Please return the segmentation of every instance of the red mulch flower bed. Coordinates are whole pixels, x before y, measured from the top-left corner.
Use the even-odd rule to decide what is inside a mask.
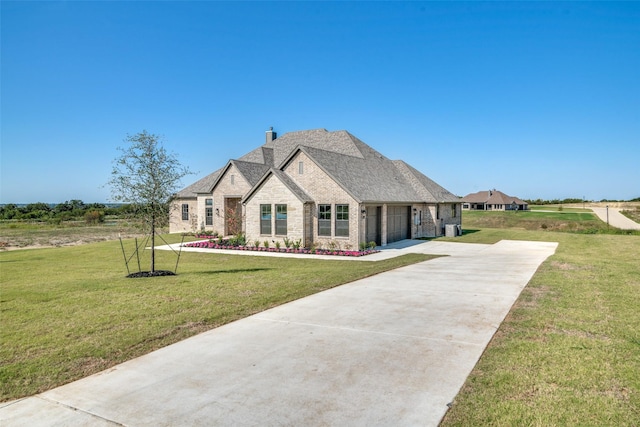
[[[226,244],[226,241],[208,240],[183,244],[184,247],[189,247],[211,249],[223,249],[244,251],[263,252],[285,253],[300,254],[333,255],[337,256],[358,257],[380,252],[374,249],[367,249],[363,251],[358,250],[318,249],[311,250],[306,248],[300,248],[296,249],[292,248],[261,247],[249,246],[237,246]]]

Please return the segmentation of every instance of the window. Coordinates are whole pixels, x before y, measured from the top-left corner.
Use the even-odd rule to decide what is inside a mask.
[[[184,221],[188,221],[189,219],[189,205],[187,204],[182,204],[182,220]]]
[[[206,225],[213,225],[213,199],[207,198],[209,199],[205,199],[205,220]]]
[[[260,227],[260,234],[271,235],[271,205],[261,204],[260,207],[261,216]]]
[[[298,165],[299,169],[299,174],[302,175],[303,173],[304,168],[304,164],[301,160]]]
[[[335,233],[336,236],[347,237],[349,236],[349,205],[336,205],[336,210]]]
[[[331,205],[329,204],[318,205],[318,236],[331,236]]]
[[[276,235],[287,235],[287,204],[276,204]]]
[[[440,206],[438,203],[436,206],[436,219],[440,219]]]
[[[454,204],[452,204],[451,209],[451,215],[454,219],[455,218],[457,213],[456,212],[456,205]]]

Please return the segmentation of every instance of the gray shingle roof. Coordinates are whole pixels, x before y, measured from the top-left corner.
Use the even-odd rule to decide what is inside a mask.
[[[204,177],[192,184],[184,188],[177,193],[177,197],[182,198],[195,198],[197,193],[205,193],[209,192],[213,185],[216,181],[224,168],[221,168],[210,174]]]
[[[439,202],[459,202],[460,199],[403,161],[392,161],[346,131],[328,132],[325,128],[287,133],[255,149],[236,160],[231,160],[226,167],[181,191],[179,195],[186,194],[194,189],[200,189],[204,186],[198,183],[205,181],[211,185],[204,192],[211,191],[222,171],[232,162],[254,188],[265,179],[267,172],[273,173],[301,199],[311,201],[307,193],[282,171],[298,149],[303,151],[351,195],[360,202],[434,203]],[[208,178],[217,173],[213,179]]]
[[[270,167],[268,165],[248,162],[239,160],[233,160],[230,162],[235,165],[238,170],[249,183],[252,187],[253,186],[258,183],[261,177],[268,171]]]
[[[407,202],[416,201],[418,196],[411,186],[388,159],[367,153],[364,158],[348,156],[333,152],[309,147],[300,148],[353,197],[360,202]]]
[[[279,167],[285,159],[287,159],[294,149],[298,146],[302,146],[316,148],[349,156],[363,158],[362,154],[356,145],[352,136],[346,131],[341,131],[329,132],[325,129],[316,129],[313,130],[290,132],[264,145],[266,147],[273,149],[274,157],[274,166]]]
[[[460,198],[447,190],[408,164],[401,160],[395,160],[393,162],[401,173],[403,173],[414,187],[420,196],[422,200],[430,203],[443,202],[461,202]]]
[[[527,203],[518,198],[513,196],[509,196],[502,192],[497,190],[491,190],[487,191],[480,191],[475,193],[471,193],[463,197],[462,201],[469,203],[477,203],[500,204],[505,205],[514,203],[521,205]]]

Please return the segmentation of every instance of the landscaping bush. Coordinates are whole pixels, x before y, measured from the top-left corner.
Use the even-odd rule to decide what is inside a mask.
[[[91,210],[93,211],[89,211],[84,214],[84,218],[87,224],[92,224],[103,223],[104,221],[105,216],[104,212],[95,210]]]
[[[277,252],[282,253],[310,254],[329,255],[357,257],[379,252],[373,248],[361,250],[343,250],[335,247],[328,249],[319,249],[312,245],[310,248],[300,248],[301,240],[296,241],[292,243],[292,247],[282,248],[280,242],[275,242],[275,247],[270,247],[268,239],[263,242],[264,247],[259,247],[259,242],[256,241],[254,246],[245,245],[244,242],[239,245],[237,239],[234,237],[227,240],[221,240],[211,239],[203,241],[189,243],[182,245],[185,247],[192,247],[210,249],[227,249],[245,251]]]

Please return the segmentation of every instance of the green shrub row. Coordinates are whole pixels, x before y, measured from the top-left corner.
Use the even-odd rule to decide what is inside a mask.
[[[49,204],[41,202],[28,204],[21,206],[12,203],[0,206],[0,220],[17,220],[44,221],[58,223],[63,221],[78,220],[84,220],[88,223],[99,223],[104,222],[105,215],[120,217],[130,214],[133,208],[131,205],[109,206],[99,203],[94,203],[86,204],[80,200],[72,200],[57,204]]]

